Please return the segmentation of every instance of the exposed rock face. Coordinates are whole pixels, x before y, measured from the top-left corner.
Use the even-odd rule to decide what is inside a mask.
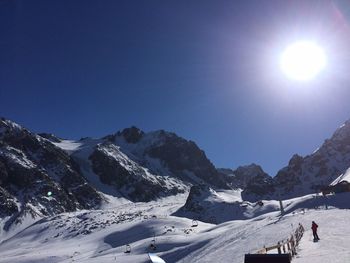
[[[319,191],[324,187],[328,185],[333,181],[341,174],[345,172],[350,165],[350,121],[346,121],[344,125],[337,129],[331,138],[326,140],[320,148],[310,155],[304,157],[294,155],[287,166],[278,172],[275,178],[275,183],[281,194],[290,197],[296,196]]]
[[[333,181],[350,166],[350,121],[346,122],[314,153],[305,157],[294,155],[287,166],[279,171],[274,178],[265,173],[260,166],[253,164],[239,167],[235,170],[225,169],[216,169],[203,152],[194,142],[186,140],[163,130],[146,133],[135,127],[127,128],[120,132],[97,139],[86,138],[76,142],[63,140],[51,134],[37,135],[8,120],[0,119],[0,216],[31,214],[47,215],[80,209],[91,209],[99,206],[104,199],[97,189],[104,193],[104,185],[114,189],[116,193],[132,201],[150,201],[161,197],[184,192],[191,188],[189,198],[184,208],[190,211],[200,211],[203,206],[200,202],[210,202],[205,195],[211,195],[209,199],[221,204],[225,203],[215,193],[217,189],[238,188],[243,189],[242,194],[243,199],[253,201],[272,198],[276,199],[294,197],[314,192]]]
[[[302,171],[303,157],[299,156],[300,155],[295,154],[291,159],[289,162],[289,165],[285,168],[279,171],[274,179],[275,184],[282,192],[287,193],[291,191],[292,191],[294,186],[302,184],[302,182],[299,175],[301,175]]]
[[[199,183],[206,183],[216,187],[227,188],[227,185],[223,177],[219,175],[212,163],[207,159],[203,151],[199,149],[195,143],[179,137],[173,133],[166,132],[162,130],[154,132],[145,133],[135,127],[131,127],[115,134],[106,136],[95,143],[87,142],[90,146],[90,151],[88,159],[91,163],[92,170],[99,178],[102,183],[113,187],[124,197],[133,201],[149,201],[160,197],[182,193],[189,189],[191,185]],[[72,155],[75,159],[84,158],[84,154],[78,151]]]
[[[122,132],[118,132],[119,137],[120,136],[122,136],[125,138],[126,142],[134,144],[140,141],[144,134],[144,132],[137,128],[133,126],[132,127],[124,129]]]
[[[256,177],[261,177],[265,178],[269,177],[263,170],[260,166],[253,163],[253,164],[243,166],[239,166],[238,168],[234,170],[228,169],[217,169],[220,173],[225,175],[226,181],[228,181],[231,187],[237,189],[237,188],[244,189],[245,189],[250,182]]]
[[[67,211],[73,211],[77,209],[90,209],[99,206],[103,199],[98,192],[87,183],[80,173],[79,169],[70,156],[47,140],[39,136],[32,133],[18,125],[2,118],[0,121],[0,198],[1,200],[0,211],[1,216],[12,215],[16,213],[23,214],[23,209],[30,209],[32,213],[41,216],[54,214]]]
[[[112,188],[114,192],[107,191],[106,193],[124,197],[132,201],[150,201],[161,197],[185,192],[193,184],[200,182],[206,183],[218,187],[226,187],[226,183],[206,157],[203,151],[198,148],[195,143],[181,138],[172,133],[161,131],[146,133],[135,127],[127,128],[120,132],[97,139],[85,138],[78,141],[63,140],[52,134],[44,133],[37,135],[8,120],[2,119],[0,127],[0,174],[1,198],[8,198],[7,206],[2,208],[4,215],[17,210],[19,214],[23,209],[40,207],[39,211],[29,212],[44,215],[79,209],[90,209],[98,206],[104,200],[95,188],[105,193],[106,186]]]
[[[205,197],[209,196],[210,190],[209,186],[207,185],[195,185],[191,187],[188,197],[185,204],[183,208],[187,211],[198,213],[202,212],[205,209],[203,205],[203,199],[205,199]]]
[[[0,186],[0,217],[2,217],[9,216],[18,212],[18,208],[14,200],[11,196],[5,189]]]
[[[274,183],[273,179],[268,175],[264,173],[263,174],[259,174],[251,179],[247,184],[245,188],[241,193],[243,201],[244,200],[245,200],[253,202],[260,200],[262,196],[266,199],[267,199],[271,198],[274,193],[275,190]]]
[[[203,182],[208,183],[214,187],[227,188],[227,184],[217,171],[211,162],[207,158],[204,151],[200,150],[194,142],[186,140],[175,135],[176,134],[170,133],[160,132],[159,136],[163,143],[154,145],[146,149],[145,154],[153,158],[161,160],[162,163],[166,165],[170,172],[180,177],[185,180],[194,181],[190,178],[183,177],[183,171],[191,172],[194,176],[198,178]]]
[[[182,217],[186,217],[205,222],[212,223],[219,223],[225,221],[229,215],[232,211],[230,205],[226,203],[218,197],[217,193],[206,184],[199,185],[195,185],[191,187],[188,197],[184,206],[174,213],[173,215]],[[227,214],[221,212],[228,208],[229,208]],[[218,219],[215,215],[216,213],[220,215]],[[222,214],[226,214],[224,216],[225,219],[222,218]],[[221,211],[220,213],[216,212]]]
[[[177,182],[168,177],[168,180],[164,177],[152,174],[135,162],[129,159],[126,155],[121,152],[117,146],[111,143],[106,142],[97,145],[95,149],[89,158],[92,164],[92,168],[95,174],[98,175],[102,183],[115,187],[123,196],[133,201],[140,201],[147,202],[166,195],[173,195],[179,193],[183,193],[186,189],[183,187],[178,187]]]
[[[39,133],[38,135],[52,142],[54,142],[58,143],[62,141],[63,140],[59,138],[53,134],[47,133]]]
[[[273,198],[277,199],[282,198],[290,198],[316,192],[328,185],[333,181],[341,174],[345,172],[348,167],[350,167],[350,121],[346,121],[340,128],[338,128],[330,139],[325,140],[321,147],[308,156],[302,157],[298,155],[294,155],[289,162],[288,166],[281,169],[273,179],[273,187],[271,187],[271,183],[268,179],[265,183],[263,179],[261,186],[263,188],[275,189],[273,193],[265,193],[257,192],[256,189],[246,188],[244,194],[251,196],[255,196],[255,201],[264,198]]]
[[[146,133],[135,127],[131,127],[111,135],[108,135],[100,139],[95,139],[87,138],[74,143],[80,146],[73,151],[71,146],[68,151],[72,157],[79,164],[84,175],[90,182],[95,182],[94,186],[100,191],[117,196],[121,196],[132,201],[141,201],[145,202],[166,196],[186,192],[193,184],[204,183],[209,184],[213,187],[227,188],[227,184],[222,176],[218,173],[213,165],[206,157],[203,151],[199,149],[195,143],[179,137],[173,133],[166,132],[162,130],[153,132]],[[55,143],[64,149],[67,142]],[[97,181],[103,184],[96,183]]]

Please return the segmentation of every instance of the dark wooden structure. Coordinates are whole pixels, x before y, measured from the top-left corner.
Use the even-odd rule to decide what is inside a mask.
[[[244,263],[291,263],[291,258],[290,254],[246,254],[245,257]]]
[[[331,193],[335,193],[350,192],[350,184],[349,182],[344,180],[334,185],[328,186],[322,189],[323,196]]]

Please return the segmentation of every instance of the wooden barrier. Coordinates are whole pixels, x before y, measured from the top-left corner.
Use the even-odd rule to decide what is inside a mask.
[[[284,240],[277,242],[277,244],[273,246],[268,247],[264,247],[256,252],[256,254],[247,254],[250,255],[265,255],[269,251],[277,249],[277,253],[278,255],[282,255],[285,254],[290,255],[291,258],[295,256],[297,254],[296,249],[296,248],[299,244],[304,232],[304,227],[299,223],[298,227],[297,228],[294,233],[293,232],[289,239]],[[261,257],[256,256],[256,260],[257,260]],[[263,256],[260,258],[263,259]],[[255,262],[260,262],[258,261],[254,261]],[[253,262],[253,261],[249,261],[249,262]],[[283,250],[283,254],[282,253]]]

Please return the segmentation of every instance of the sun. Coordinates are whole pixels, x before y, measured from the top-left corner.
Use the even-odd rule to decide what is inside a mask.
[[[295,80],[302,81],[307,81],[313,79],[320,72],[325,68],[326,64],[326,57],[325,53],[321,47],[316,44],[312,42],[304,41],[300,41],[292,44],[287,47],[282,54],[280,60],[280,66],[282,70],[288,78]]]

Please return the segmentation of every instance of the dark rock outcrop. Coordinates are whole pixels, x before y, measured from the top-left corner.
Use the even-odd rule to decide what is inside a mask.
[[[202,202],[205,197],[209,196],[210,190],[209,186],[207,185],[195,185],[190,188],[190,191],[188,197],[184,206],[183,209],[187,211],[198,213],[202,212],[205,209]]]
[[[59,138],[53,134],[49,133],[39,133],[38,135],[52,142],[58,143],[62,141],[63,140]]]
[[[95,174],[99,176],[101,182],[105,184],[113,187],[124,197],[133,201],[138,201],[147,202],[163,196],[172,195],[184,192],[184,188],[178,186],[173,182],[168,181],[161,176],[154,175],[146,172],[144,168],[137,163],[131,160],[119,150],[117,146],[108,142],[106,142],[101,144],[97,145],[95,149],[89,158],[92,164],[92,168]]]
[[[200,150],[194,142],[183,139],[172,133],[167,133],[163,131],[158,134],[162,142],[163,143],[153,145],[147,149],[145,153],[151,157],[161,160],[166,166],[174,175],[178,175],[182,179],[193,183],[192,179],[187,177],[183,176],[183,171],[191,172],[194,176],[198,178],[203,182],[219,188],[228,188],[227,184],[222,176],[219,174],[214,166],[205,155],[204,151]]]
[[[274,189],[272,194],[269,190],[267,194],[259,191],[255,188],[246,188],[244,193],[250,196],[256,196],[256,200],[266,198],[283,199],[295,197],[317,192],[327,186],[350,167],[350,121],[348,121],[336,130],[330,139],[325,140],[321,147],[311,154],[304,157],[298,155],[294,155],[287,166],[278,171],[277,175],[273,179],[273,183],[272,187],[269,180],[266,185],[263,179],[261,187],[270,189]]]
[[[74,211],[77,209],[89,209],[98,207],[104,199],[101,196],[95,189],[91,187],[80,173],[79,168],[70,156],[47,140],[8,120],[2,119],[0,123],[0,197],[2,205],[0,207],[0,213],[2,216],[16,213],[23,214],[20,210],[25,207],[30,208],[33,213],[42,216],[55,214],[68,211]]]
[[[266,199],[270,199],[273,195],[275,190],[273,178],[266,174],[259,174],[251,179],[247,184],[241,194],[243,200],[254,202],[260,200],[262,196]]]
[[[267,173],[266,174],[260,166],[253,163],[252,164],[243,166],[239,166],[238,168],[234,170],[228,169],[218,169],[219,173],[220,173],[225,176],[226,181],[227,181],[232,188],[236,189],[240,188],[241,189],[245,189],[250,182],[256,177],[269,177]]]
[[[134,144],[140,141],[144,134],[144,132],[137,128],[138,127],[133,126],[132,127],[124,129],[123,131],[117,133],[117,135],[124,137],[127,142],[130,143]]]

